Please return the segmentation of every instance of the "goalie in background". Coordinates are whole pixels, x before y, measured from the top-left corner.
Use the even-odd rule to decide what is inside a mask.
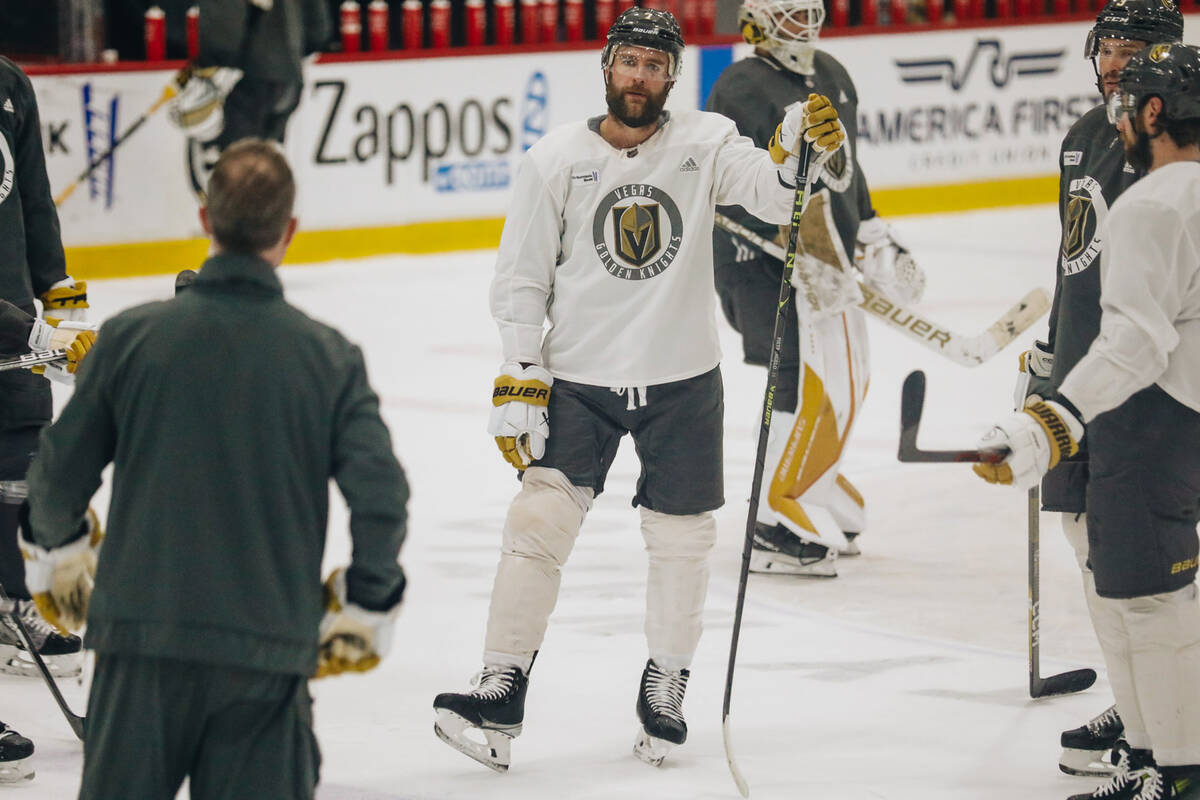
[[[320,759],[313,729],[308,678],[372,668],[386,652],[406,579],[396,559],[405,534],[408,487],[368,380],[361,351],[334,329],[310,319],[285,301],[276,271],[295,232],[293,175],[275,143],[251,139],[231,145],[217,162],[200,217],[214,247],[194,283],[171,300],[140,305],[110,318],[79,373],[75,391],[55,424],[46,429],[29,474],[30,493],[22,540],[29,562],[49,577],[49,603],[66,618],[87,618],[86,644],[98,653],[88,706],[81,799],[172,800],[187,775],[193,797],[295,800],[314,797]],[[336,481],[350,509],[351,564],[321,583],[330,477]],[[114,468],[106,538],[95,567],[96,536],[86,536],[86,508],[109,462]]]
[[[199,53],[195,63],[181,73],[179,90],[169,109],[170,119],[187,134],[187,167],[194,191],[203,203],[203,189],[216,158],[232,143],[249,136],[283,143],[289,119],[300,101],[303,84],[303,57],[323,49],[333,32],[325,0],[199,0]]]
[[[1060,148],[1059,214],[1062,227],[1061,245],[1056,260],[1056,281],[1047,342],[1038,342],[1021,357],[1021,370],[1014,397],[1015,408],[1050,396],[1086,352],[1099,332],[1101,315],[1100,257],[1104,246],[1102,230],[1109,210],[1118,197],[1142,175],[1127,163],[1116,126],[1108,120],[1103,104],[1083,115],[1069,129]],[[1098,93],[1107,101],[1117,91],[1119,74],[1131,57],[1145,45],[1182,41],[1185,19],[1175,5],[1154,0],[1112,0],[1100,11],[1086,41],[1083,55],[1093,62]],[[1082,441],[1079,453],[1050,470],[1041,483],[1042,510],[1060,513],[1062,528],[1081,570],[1083,590],[1090,614],[1094,617],[1097,599],[1094,577],[1088,563],[1087,509],[1086,496],[1089,479],[1088,446]],[[1114,705],[1079,727],[1061,733],[1060,770],[1072,775],[1107,775],[1114,767],[1106,757],[1124,731],[1120,716]]]
[[[738,16],[744,39],[755,46],[753,55],[726,68],[713,87],[706,108],[732,118],[741,133],[765,148],[784,112],[816,92],[831,99],[847,132],[844,146],[814,170],[813,187],[799,233],[796,268],[810,274],[820,309],[811,309],[799,292],[787,311],[783,348],[750,570],[836,577],[836,557],[860,553],[856,539],[867,523],[864,498],[840,469],[846,443],[868,387],[869,371],[865,312],[856,306],[862,300],[856,270],[883,295],[902,303],[916,303],[923,292],[924,276],[887,225],[874,212],[864,176],[856,160],[857,94],[850,76],[836,59],[814,47],[825,15],[822,0],[744,0]],[[764,366],[768,363],[783,265],[731,233],[715,229],[713,239],[716,288],[727,320],[742,336],[745,362]],[[776,238],[777,228],[734,205],[718,210],[767,239]]]

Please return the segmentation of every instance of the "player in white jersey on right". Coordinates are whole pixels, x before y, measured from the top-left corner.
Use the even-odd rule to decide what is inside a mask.
[[[791,219],[801,135],[822,155],[836,151],[845,136],[829,100],[816,94],[784,116],[771,152],[758,148],[721,115],[695,111],[672,114],[662,109],[679,71],[684,42],[675,18],[663,10],[632,8],[612,24],[602,58],[608,113],[553,130],[529,150],[517,173],[491,291],[491,311],[499,326],[505,363],[495,385],[490,430],[507,460],[522,473],[522,487],[509,508],[492,596],[481,673],[473,692],[438,694],[436,731],[447,743],[495,770],[507,770],[511,739],[521,732],[528,676],[559,592],[561,569],[626,432],[634,439],[642,469],[635,497],[649,559],[645,627],[649,653],[637,696],[637,756],[655,765],[687,736],[682,706],[691,660],[698,643],[708,580],[707,558],[717,533],[712,511],[723,504],[722,424],[723,406],[713,283],[711,239],[716,203],[738,203],[775,224]],[[470,737],[480,731],[487,745]]]
[[[1100,328],[1089,349],[1046,400],[1034,401],[991,430],[979,448],[1006,451],[1003,462],[974,467],[985,480],[1027,488],[1036,484],[1047,469],[1075,454],[1086,429],[1090,452],[1086,528],[1096,595],[1090,611],[1124,729],[1125,743],[1117,744],[1113,780],[1072,800],[1162,800],[1200,797],[1200,605],[1196,580],[1200,551],[1196,525],[1200,516],[1200,254],[1200,49],[1166,42],[1142,49],[1129,60],[1107,105],[1110,120],[1117,125],[1129,165],[1147,174],[1116,199],[1102,228]]]

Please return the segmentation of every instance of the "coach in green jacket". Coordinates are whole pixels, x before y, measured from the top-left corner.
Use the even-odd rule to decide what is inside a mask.
[[[193,798],[311,798],[317,781],[319,756],[312,731],[308,676],[374,666],[386,645],[405,581],[396,557],[405,533],[407,490],[358,347],[286,303],[275,271],[295,231],[293,175],[276,145],[245,139],[226,150],[213,172],[202,220],[214,246],[192,286],[173,299],[135,307],[108,320],[77,376],[76,390],[56,423],[45,431],[29,477],[28,551],[62,578],[79,574],[95,537],[80,537],[85,511],[107,463],[114,463],[112,493],[87,622],[86,644],[98,653],[88,708],[81,798],[172,799],[187,774]],[[320,570],[326,535],[328,483],[334,477],[351,511],[352,563],[322,587]],[[53,593],[66,617],[85,591]]]

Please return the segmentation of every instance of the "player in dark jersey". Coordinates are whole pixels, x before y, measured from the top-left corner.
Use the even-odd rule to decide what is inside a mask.
[[[1038,342],[1022,357],[1022,376],[1016,389],[1018,406],[1029,396],[1049,397],[1086,352],[1099,331],[1101,226],[1115,198],[1140,177],[1128,163],[1116,127],[1108,121],[1103,105],[1095,107],[1072,125],[1061,146],[1059,203],[1062,237],[1047,343]],[[1116,90],[1120,71],[1138,50],[1152,43],[1181,41],[1183,30],[1183,16],[1173,4],[1159,0],[1111,0],[1102,8],[1086,41],[1085,56],[1093,61],[1099,93],[1107,100]],[[1082,441],[1079,454],[1048,472],[1041,485],[1043,510],[1061,512],[1063,530],[1077,556],[1090,613],[1097,597],[1088,555],[1085,497],[1088,480],[1087,440]],[[1123,726],[1114,705],[1081,727],[1063,733],[1060,769],[1070,774],[1093,775],[1109,773],[1112,767],[1101,759],[1123,733]]]
[[[838,60],[814,47],[825,13],[821,0],[745,0],[738,15],[743,37],[756,48],[753,55],[728,67],[719,77],[707,101],[707,109],[734,119],[740,132],[765,148],[784,110],[817,92],[831,99],[845,125],[847,143],[817,171],[800,234],[797,266],[819,277],[821,309],[788,307],[778,388],[768,445],[767,466],[751,560],[751,570],[835,577],[837,554],[858,554],[854,538],[864,529],[864,499],[839,469],[850,428],[865,395],[869,372],[864,312],[856,306],[861,299],[855,266],[883,293],[905,303],[919,298],[924,277],[873,209],[867,185],[856,159],[857,95],[853,81]],[[727,319],[742,335],[746,363],[767,365],[783,265],[729,232],[717,229],[714,233],[715,282]],[[779,230],[732,205],[718,210],[767,239],[775,239]]]

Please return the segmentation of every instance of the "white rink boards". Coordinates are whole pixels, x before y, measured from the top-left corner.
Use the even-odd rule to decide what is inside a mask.
[[[721,320],[726,394],[726,507],[721,510],[706,625],[685,704],[690,739],[657,771],[632,758],[637,683],[646,655],[641,627],[646,559],[630,499],[638,469],[630,446],[624,446],[566,569],[561,598],[531,680],[524,734],[514,742],[511,773],[497,775],[445,746],[433,736],[431,701],[437,692],[463,690],[478,664],[502,517],[517,483],[485,431],[489,386],[501,357],[486,303],[492,253],[467,253],[430,257],[395,257],[282,270],[288,298],[362,344],[400,458],[412,483],[410,531],[402,559],[411,581],[391,656],[376,672],[312,683],[323,760],[321,800],[569,800],[735,798],[720,739],[720,708],[764,372],[741,364],[738,338]],[[1052,515],[1044,515],[1042,538],[1042,672],[1089,666],[1102,671],[1098,685],[1082,695],[1033,701],[1027,697],[1024,494],[983,484],[961,465],[900,465],[896,461],[899,385],[908,369],[926,369],[929,385],[921,443],[930,447],[969,447],[989,423],[1009,411],[1018,349],[1045,329],[1044,319],[1015,345],[976,369],[961,368],[876,325],[872,325],[873,376],[845,470],[867,497],[869,520],[860,558],[841,560],[836,581],[751,576],[731,715],[736,751],[754,798],[830,798],[834,800],[1050,800],[1089,790],[1093,783],[1057,772],[1058,732],[1078,725],[1111,703],[1070,552]],[[926,315],[964,333],[976,333],[1035,285],[1052,289],[1058,215],[1051,206],[903,220],[896,223],[929,273]],[[77,791],[82,752],[40,681],[0,677],[0,717],[36,741],[38,777],[12,795],[27,800],[63,800]],[[98,316],[172,292],[169,275],[89,285]],[[346,562],[348,549],[343,509],[335,502],[326,567]],[[81,710],[84,690],[68,685],[67,696]]]

